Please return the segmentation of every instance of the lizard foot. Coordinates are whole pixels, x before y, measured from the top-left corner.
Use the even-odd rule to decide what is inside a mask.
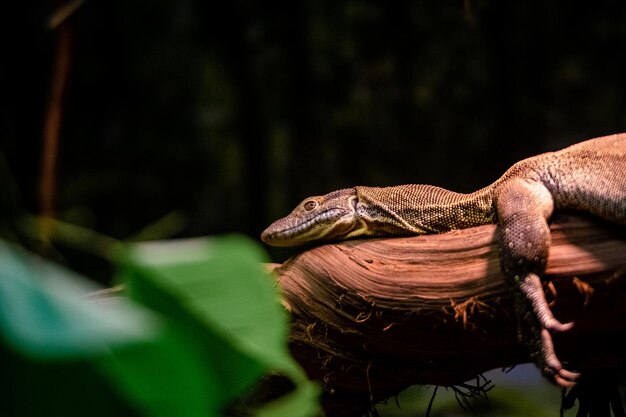
[[[533,273],[529,273],[526,278],[520,283],[519,287],[524,298],[531,304],[532,310],[531,320],[535,322],[539,327],[538,331],[529,330],[536,335],[530,339],[535,339],[535,343],[530,344],[535,346],[532,354],[536,363],[539,365],[545,375],[552,378],[557,384],[563,387],[570,387],[574,386],[580,374],[566,370],[559,359],[555,352],[552,334],[564,332],[569,330],[574,326],[574,322],[562,323],[556,319],[550,309],[544,294],[543,287],[539,276]]]
[[[569,330],[574,326],[574,322],[562,323],[554,317],[545,297],[540,277],[533,273],[529,273],[527,277],[521,282],[519,287],[526,299],[530,301],[534,312],[542,327],[554,333],[561,333]]]
[[[567,388],[573,387],[580,376],[580,373],[569,371],[565,369],[555,353],[551,333],[545,328],[541,330],[541,353],[542,357],[538,361],[544,363],[544,369],[541,370],[547,375],[551,376],[558,385]]]

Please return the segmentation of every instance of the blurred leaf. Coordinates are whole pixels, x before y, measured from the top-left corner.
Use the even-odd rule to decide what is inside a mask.
[[[87,300],[85,296],[92,288],[84,280],[70,272],[0,241],[0,361],[2,365],[5,390],[0,403],[0,414],[26,416],[58,415],[69,416],[106,416],[117,415],[170,416],[174,415],[203,417],[214,415],[216,397],[212,394],[213,368],[194,341],[152,313],[121,298],[102,303]]]
[[[174,211],[160,218],[154,222],[149,224],[133,235],[128,240],[137,242],[142,241],[154,240],[170,238],[180,232],[187,225],[188,220],[182,212]]]
[[[218,407],[215,382],[217,378],[213,365],[196,341],[179,332],[173,324],[164,328],[158,339],[151,343],[129,346],[116,352],[98,363],[100,370],[111,378],[116,384],[116,388],[124,392],[132,402],[146,411],[145,415],[166,417],[175,416],[184,416],[205,417],[215,415]]]
[[[286,341],[288,329],[287,315],[280,305],[274,283],[262,269],[263,251],[250,240],[234,236],[225,238],[129,245],[120,264],[121,275],[126,277],[130,294],[163,315],[145,309],[122,297],[89,299],[95,288],[84,279],[62,268],[0,241],[0,334],[4,343],[0,345],[0,365],[9,387],[0,402],[0,414],[22,416],[56,415],[71,416],[213,416],[233,399],[245,393],[260,376],[269,371],[280,371],[294,382],[295,390],[256,411],[261,417],[310,416],[319,412],[317,386],[309,381],[288,352]]]
[[[158,322],[148,314],[127,304],[120,304],[115,311],[108,311],[86,301],[84,295],[95,288],[72,273],[41,259],[16,249],[0,241],[0,328],[7,342],[22,352],[40,358],[60,358],[99,354],[109,351],[110,347],[152,338],[158,332]]]
[[[319,395],[319,390],[317,386],[309,381],[300,380],[295,391],[275,401],[258,411],[256,417],[272,417],[299,416],[303,417],[321,415],[318,399]]]
[[[286,341],[288,332],[288,317],[278,302],[279,295],[272,280],[262,269],[262,262],[266,261],[264,252],[252,241],[240,236],[228,236],[217,239],[196,239],[138,244],[130,247],[123,266],[122,277],[131,296],[154,309],[174,319],[182,332],[201,340],[207,356],[211,357],[219,372],[215,385],[219,387],[218,402],[225,403],[244,393],[261,375],[270,370],[279,370],[288,375],[296,385],[296,391],[270,404],[259,413],[264,416],[310,416],[317,411],[317,388],[305,376],[288,352]]]

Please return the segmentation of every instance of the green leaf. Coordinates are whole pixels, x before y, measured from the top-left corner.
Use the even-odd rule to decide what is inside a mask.
[[[308,380],[287,349],[288,316],[278,302],[279,295],[273,281],[261,268],[265,255],[258,245],[240,236],[129,246],[120,267],[132,294],[154,310],[147,310],[125,298],[91,299],[87,296],[96,289],[84,279],[66,270],[0,241],[0,365],[9,387],[0,399],[0,415],[17,416],[61,415],[66,416],[172,416],[199,417],[213,416],[232,399],[243,394],[264,372],[279,371],[294,381],[295,390],[257,411],[261,417],[307,417],[318,413],[318,387]]]
[[[116,383],[115,387],[126,394],[133,404],[145,411],[145,415],[166,417],[178,415],[200,417],[215,415],[218,407],[215,384],[216,370],[195,340],[180,332],[172,326],[165,326],[158,339],[153,342],[128,346],[115,352],[98,362],[98,369]]]
[[[301,380],[297,385],[296,390],[290,394],[276,400],[261,409],[256,413],[256,417],[283,417],[287,416],[294,417],[304,417],[321,415],[319,404],[319,390],[317,385],[307,380]]]
[[[206,238],[138,244],[130,247],[123,263],[121,278],[132,297],[175,320],[181,331],[198,339],[205,347],[205,352],[216,365],[219,379],[214,382],[220,389],[218,401],[224,404],[242,394],[262,375],[270,370],[279,370],[289,376],[296,385],[295,392],[269,405],[259,412],[264,416],[310,416],[317,411],[318,388],[309,381],[287,350],[288,316],[279,303],[279,293],[272,278],[262,269],[262,263],[266,261],[265,254],[257,244],[245,237],[233,235],[220,238]]]
[[[71,416],[106,416],[115,415],[170,416],[174,415],[205,417],[215,414],[214,368],[194,339],[181,333],[167,321],[123,298],[103,303],[88,300],[85,295],[94,288],[77,275],[0,241],[0,361],[8,388],[0,401],[0,414],[26,416],[56,415]]]
[[[109,347],[142,339],[149,340],[158,330],[158,323],[152,316],[141,310],[123,311],[132,309],[130,305],[120,305],[117,312],[109,311],[86,301],[85,294],[96,288],[71,272],[12,247],[0,241],[0,329],[7,342],[22,352],[41,358],[59,358],[98,354],[108,351]]]

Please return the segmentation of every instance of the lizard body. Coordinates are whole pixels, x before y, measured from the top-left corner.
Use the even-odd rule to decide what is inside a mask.
[[[429,185],[413,184],[388,187],[371,187],[359,186],[338,190],[325,195],[307,198],[287,216],[273,223],[260,235],[263,241],[274,246],[292,246],[314,242],[334,241],[357,237],[413,235],[438,233],[496,222],[501,269],[506,278],[514,300],[521,338],[528,346],[533,360],[544,373],[563,386],[573,385],[579,374],[565,370],[553,349],[551,333],[569,330],[573,323],[563,324],[554,318],[545,299],[540,276],[544,269],[550,245],[549,219],[555,210],[575,210],[587,212],[616,223],[626,224],[626,133],[587,140],[555,152],[546,153],[525,159],[515,164],[493,183],[473,193],[464,194]]]

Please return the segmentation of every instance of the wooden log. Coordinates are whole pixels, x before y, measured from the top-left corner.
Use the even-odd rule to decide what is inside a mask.
[[[511,299],[500,271],[494,224],[437,235],[345,241],[306,250],[273,269],[283,293],[283,303],[292,315],[290,346],[293,354],[311,378],[320,381],[324,388],[322,401],[327,416],[359,416],[374,403],[397,394],[406,387],[417,384],[453,385],[467,381],[488,370],[528,362],[527,350],[518,340]],[[546,292],[556,317],[564,322],[575,321],[575,326],[569,333],[554,336],[557,353],[570,369],[585,370],[625,367],[626,354],[626,229],[591,218],[559,214],[552,223],[552,245],[545,274]]]

